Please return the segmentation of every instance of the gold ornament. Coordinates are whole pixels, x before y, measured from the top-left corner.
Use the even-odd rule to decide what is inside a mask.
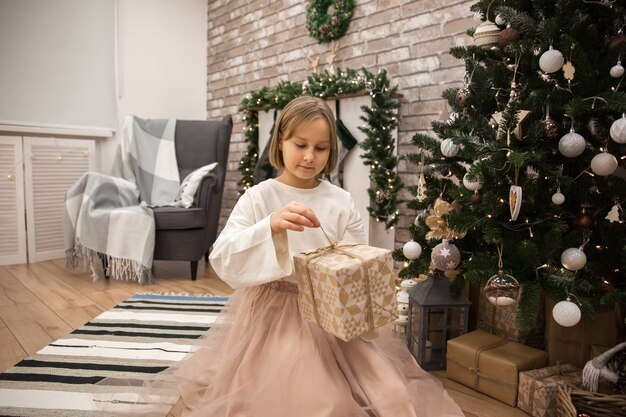
[[[516,113],[518,121],[515,127],[515,131],[514,132],[518,140],[522,140],[522,124],[528,117],[532,111],[526,110],[520,110]],[[497,112],[492,115],[492,118],[496,125],[499,126],[502,119],[502,112]],[[507,145],[510,145],[510,131],[507,131]]]
[[[492,47],[497,45],[498,41],[498,36],[501,30],[492,21],[486,20],[479,25],[476,29],[473,36],[475,44],[483,49],[489,49]]]
[[[574,78],[575,68],[572,63],[569,61],[562,66],[562,69],[564,74],[564,78],[568,80],[568,82],[571,82]]]
[[[429,216],[425,219],[425,223],[430,230],[426,235],[426,239],[458,239],[465,236],[465,232],[460,232],[449,228],[443,216],[444,216],[453,211],[457,211],[460,209],[458,203],[451,204],[444,200],[438,198],[433,208],[433,214]]]
[[[457,93],[456,98],[457,104],[462,107],[466,107],[467,106],[467,102],[470,96],[470,92],[469,88],[465,87],[461,87]]]

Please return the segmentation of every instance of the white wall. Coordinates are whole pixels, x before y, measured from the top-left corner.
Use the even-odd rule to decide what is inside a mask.
[[[114,137],[97,141],[100,160],[100,171],[109,174],[120,135],[124,116],[131,113],[144,118],[206,119],[206,105],[207,89],[206,85],[207,51],[207,0],[118,0],[117,12],[118,40],[117,44],[118,130]]]

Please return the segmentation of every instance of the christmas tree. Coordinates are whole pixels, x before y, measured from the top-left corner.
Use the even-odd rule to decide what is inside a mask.
[[[394,253],[396,260],[406,262],[399,275],[404,278],[419,276],[430,269],[432,248],[447,237],[460,251],[462,260],[451,288],[457,292],[468,283],[483,286],[495,275],[521,287],[517,316],[518,327],[527,329],[534,325],[544,295],[558,302],[570,297],[589,318],[600,308],[626,301],[626,219],[622,210],[626,198],[625,161],[626,149],[626,99],[624,73],[620,60],[626,57],[626,14],[624,2],[609,0],[596,1],[552,0],[487,0],[471,6],[482,22],[468,31],[472,45],[450,49],[452,56],[464,60],[466,73],[463,85],[443,92],[451,117],[431,123],[435,135],[417,134],[411,139],[419,151],[405,156],[417,169],[417,178],[410,190],[416,197],[407,204],[418,213],[410,231],[412,240]]]

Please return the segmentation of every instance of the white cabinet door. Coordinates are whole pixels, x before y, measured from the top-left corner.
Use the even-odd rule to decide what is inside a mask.
[[[86,171],[95,170],[95,141],[86,139],[64,139],[54,138],[24,137],[24,151],[26,195],[26,219],[28,227],[28,246],[29,262],[35,262],[64,257],[63,220],[65,191]]]
[[[24,192],[22,137],[2,136],[0,142],[0,265],[19,264],[27,262]]]

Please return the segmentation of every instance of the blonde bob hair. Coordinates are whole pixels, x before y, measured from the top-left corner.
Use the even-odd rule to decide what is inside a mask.
[[[331,135],[330,140],[330,153],[326,164],[322,172],[329,175],[336,167],[338,160],[338,151],[336,122],[333,114],[330,108],[324,100],[310,96],[301,96],[289,102],[281,112],[275,124],[271,140],[269,154],[269,160],[272,166],[278,170],[284,169],[284,163],[282,153],[280,146],[281,141],[292,137],[300,126],[315,119],[320,118],[324,119],[328,123]]]

